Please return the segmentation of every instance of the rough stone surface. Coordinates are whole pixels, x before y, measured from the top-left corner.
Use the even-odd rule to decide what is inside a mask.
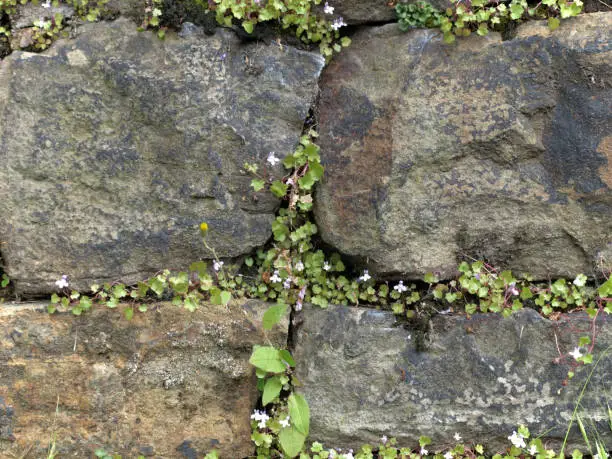
[[[447,446],[456,431],[468,443],[482,443],[488,446],[488,452],[503,451],[510,445],[507,438],[519,424],[527,424],[533,434],[544,434],[543,442],[558,447],[563,438],[586,376],[592,367],[581,367],[568,386],[561,385],[569,366],[552,362],[559,356],[556,345],[557,340],[561,352],[569,352],[589,329],[589,319],[583,314],[569,314],[556,323],[544,319],[532,310],[524,310],[507,319],[495,314],[464,316],[437,316],[430,322],[426,332],[398,323],[392,313],[360,308],[330,307],[327,311],[319,308],[305,308],[303,324],[294,338],[298,378],[311,409],[311,437],[333,447],[355,448],[367,441],[377,445],[381,436],[397,437],[401,444],[416,447],[420,434],[432,437],[434,444],[429,450]],[[581,416],[590,430],[595,426],[606,444],[612,443],[612,434],[607,424],[606,401],[612,379],[612,356],[609,352],[596,368],[582,402]],[[598,321],[600,329],[594,354],[598,356],[612,344],[612,319]],[[583,447],[578,429],[571,431],[568,448]]]
[[[248,361],[253,345],[266,343],[260,321],[267,305],[254,300],[224,308],[205,305],[193,314],[169,305],[160,305],[144,314],[137,313],[129,323],[120,312],[100,308],[79,318],[68,314],[50,316],[45,312],[23,307],[4,306],[0,312],[0,457],[20,457],[23,452],[30,450],[28,457],[44,457],[50,439],[55,437],[59,457],[93,457],[93,451],[100,447],[125,457],[147,456],[165,458],[200,457],[215,447],[226,457],[241,458],[253,454],[250,438],[250,414],[258,399],[254,372]],[[278,346],[286,344],[288,321],[284,322],[267,335]]]
[[[590,273],[600,260],[612,268],[612,127],[609,114],[612,103],[612,59],[610,33],[612,13],[594,13],[566,21],[552,34],[542,21],[520,26],[515,39],[502,42],[498,34],[458,40],[456,46],[443,45],[438,31],[415,30],[403,35],[394,24],[360,31],[353,38],[353,45],[336,57],[323,74],[320,110],[321,150],[326,172],[316,200],[316,216],[322,238],[344,253],[366,259],[372,272],[420,277],[427,271],[439,271],[444,278],[453,275],[460,258],[467,256],[533,274],[539,278],[573,276],[579,272]]]
[[[268,176],[281,174],[282,164],[271,168],[264,162],[270,150],[282,157],[294,148],[317,90],[317,79],[325,62],[319,55],[273,44],[242,44],[233,33],[219,28],[213,37],[193,32],[181,38],[171,34],[162,42],[152,33],[138,33],[130,20],[120,19],[114,22],[82,25],[75,41],[60,41],[44,54],[14,52],[0,64],[0,231],[2,258],[18,293],[46,293],[53,289],[53,281],[63,274],[69,275],[75,288],[86,289],[92,280],[119,279],[129,282],[164,268],[183,268],[195,259],[211,257],[199,239],[198,223],[206,220],[210,227],[208,241],[220,257],[235,257],[263,244],[269,238],[277,201],[266,194],[256,201],[250,189],[250,177],[240,173],[245,161],[257,163]]]

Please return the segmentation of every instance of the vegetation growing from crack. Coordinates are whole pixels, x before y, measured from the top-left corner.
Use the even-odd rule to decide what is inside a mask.
[[[193,0],[193,7],[201,9],[205,14],[214,15],[219,25],[231,27],[236,21],[247,34],[252,34],[256,25],[264,22],[277,21],[283,29],[292,30],[303,43],[317,43],[321,54],[328,60],[336,53],[351,43],[350,38],[340,36],[340,29],[346,25],[342,17],[334,14],[334,8],[327,3],[322,8],[316,9],[322,0],[209,0]],[[51,7],[57,7],[63,4],[72,6],[79,19],[91,22],[98,20],[106,13],[108,0],[44,0],[40,2],[36,0],[0,0],[0,19],[4,14],[11,15],[16,14],[18,5],[31,3],[45,7],[49,12],[33,24],[31,41],[23,49],[38,51],[46,49],[58,38],[69,35],[66,30],[67,22],[61,13],[52,13]],[[139,30],[151,29],[156,30],[159,37],[164,38],[168,27],[163,25],[165,0],[148,0],[144,2],[143,13],[144,18]],[[10,36],[11,32],[10,28],[0,25],[0,36]]]
[[[507,2],[502,2],[495,0],[473,0],[465,2],[461,0],[454,0],[452,6],[444,11],[439,11],[430,4],[424,1],[419,1],[413,4],[403,3],[397,3],[396,9],[400,30],[406,31],[413,27],[421,27],[440,28],[444,35],[444,42],[453,43],[456,37],[467,36],[474,32],[481,36],[487,35],[490,30],[501,31],[510,23],[517,23],[527,19],[547,19],[550,30],[555,30],[560,24],[560,20],[576,16],[582,11],[583,5],[582,0],[542,0],[535,4],[529,4],[527,0],[511,0]]]
[[[427,320],[431,314],[443,312],[464,312],[468,314],[495,312],[507,316],[526,306],[537,308],[545,315],[553,319],[570,308],[584,310],[592,319],[591,335],[582,337],[573,350],[560,351],[559,361],[568,364],[568,380],[581,365],[592,363],[598,316],[612,313],[612,276],[598,287],[589,284],[586,275],[579,274],[572,282],[561,279],[545,284],[532,282],[528,275],[518,278],[509,271],[501,271],[481,261],[460,263],[457,279],[441,283],[433,272],[424,276],[422,289],[409,281],[376,282],[366,269],[355,279],[350,276],[340,254],[327,254],[317,246],[314,237],[318,230],[311,215],[313,189],[324,173],[315,131],[311,129],[302,137],[296,150],[282,160],[287,173],[282,179],[271,179],[259,171],[282,161],[274,152],[270,152],[264,164],[244,164],[244,172],[253,175],[251,183],[254,192],[271,192],[284,202],[272,226],[273,239],[270,244],[245,259],[242,266],[225,265],[207,241],[207,235],[213,230],[205,221],[199,228],[203,243],[209,250],[213,259],[211,268],[205,261],[195,261],[186,271],[175,273],[164,271],[132,287],[118,282],[92,286],[90,295],[70,289],[67,275],[57,281],[58,292],[52,296],[49,312],[69,311],[78,316],[99,303],[113,309],[126,302],[125,315],[128,320],[136,313],[145,312],[150,302],[170,295],[175,306],[194,311],[204,301],[229,307],[233,298],[249,297],[277,303],[264,313],[263,328],[269,330],[291,311],[298,314],[305,301],[326,309],[329,303],[351,305],[363,304],[391,310],[396,314],[410,320]],[[261,409],[254,412],[252,418],[252,437],[259,459],[284,456],[307,458],[343,457],[339,451],[325,450],[316,442],[307,452],[306,443],[309,431],[309,411],[307,401],[296,389],[299,384],[292,373],[296,364],[289,350],[266,346],[256,346],[249,361],[256,369],[258,388],[262,391]],[[390,439],[377,446],[365,446],[353,457],[368,458],[378,449],[378,457],[427,457],[428,438],[422,437],[418,451],[397,447]],[[554,457],[537,440],[527,446],[528,430],[522,428],[511,437],[513,446],[505,457],[518,457],[529,449],[538,458]],[[483,447],[459,445],[434,457],[483,457]],[[439,308],[428,308],[431,299],[437,303]]]

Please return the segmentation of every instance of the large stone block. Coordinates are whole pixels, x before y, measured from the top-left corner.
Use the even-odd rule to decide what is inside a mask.
[[[320,108],[321,150],[326,173],[316,199],[316,218],[323,238],[342,252],[363,259],[374,272],[420,278],[425,272],[436,271],[449,278],[462,257],[484,258],[497,265],[528,272],[541,279],[571,277],[580,272],[590,273],[602,261],[612,268],[612,125],[609,112],[612,105],[612,57],[610,35],[612,13],[595,13],[563,21],[560,28],[551,33],[541,21],[520,26],[516,38],[502,42],[498,34],[458,40],[452,47],[443,43],[439,31],[416,30],[403,34],[393,25],[359,31],[353,38],[353,45],[337,56],[323,74]]]
[[[250,437],[250,414],[258,399],[254,371],[248,362],[253,344],[266,344],[261,322],[266,305],[254,300],[227,308],[207,305],[193,313],[168,305],[157,305],[144,314],[137,313],[129,323],[120,312],[101,308],[81,317],[64,314],[51,316],[32,307],[4,306],[0,314],[0,457],[20,457],[23,452],[30,451],[29,457],[43,457],[52,439],[56,441],[58,457],[90,457],[98,447],[130,458],[139,454],[163,458],[200,457],[215,447],[224,457],[247,457],[253,453]],[[267,335],[274,345],[286,345],[288,325],[286,320]]]
[[[67,274],[76,288],[85,289],[93,279],[133,281],[164,268],[182,268],[195,259],[212,257],[199,240],[198,223],[207,221],[210,227],[209,242],[221,257],[235,257],[267,242],[278,201],[267,195],[256,201],[249,188],[250,177],[239,173],[245,161],[259,163],[267,177],[281,174],[282,164],[271,168],[264,161],[271,150],[283,157],[295,147],[317,90],[317,80],[324,63],[322,56],[288,47],[259,43],[242,44],[231,31],[218,29],[214,36],[206,36],[192,26],[179,37],[171,34],[163,42],[150,32],[139,33],[129,20],[83,25],[74,41],[60,41],[43,54],[15,52],[0,64],[0,231],[2,258],[18,293],[48,293],[58,275]]]
[[[430,450],[449,447],[455,433],[459,433],[466,443],[487,445],[489,454],[510,447],[508,436],[522,423],[551,447],[558,447],[562,441],[586,378],[593,367],[581,367],[566,387],[563,382],[569,368],[565,360],[555,363],[560,354],[573,350],[580,336],[589,334],[590,322],[585,314],[568,314],[556,323],[543,318],[528,308],[506,319],[496,314],[478,314],[471,317],[438,315],[425,327],[418,328],[398,322],[392,313],[362,308],[331,307],[327,310],[305,307],[302,325],[294,337],[297,374],[311,409],[311,437],[330,447],[357,448],[363,443],[378,444],[382,436],[397,437],[402,446],[417,447],[419,435],[428,435],[435,441]],[[606,404],[612,382],[612,320],[607,316],[598,320],[599,331],[594,353],[596,359],[608,351],[595,368],[578,411],[592,439],[596,429],[606,445],[612,443]],[[580,432],[574,424],[569,436],[568,451],[576,446],[585,451]]]

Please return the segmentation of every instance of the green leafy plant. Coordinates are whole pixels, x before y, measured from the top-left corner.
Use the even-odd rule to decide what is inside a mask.
[[[455,0],[453,6],[449,8],[442,14],[425,2],[419,2],[413,5],[400,3],[396,7],[401,31],[406,31],[412,26],[439,27],[444,34],[444,41],[448,43],[454,42],[456,36],[467,36],[475,32],[482,36],[487,35],[490,30],[501,31],[510,22],[518,22],[528,19],[547,19],[550,30],[556,29],[560,24],[560,19],[564,19],[578,15],[582,10],[584,3],[580,0],[544,0],[532,6],[525,0],[510,0],[510,2],[500,2],[493,0],[473,0],[469,2]]]
[[[57,39],[61,37],[67,37],[68,33],[64,30],[67,24],[63,15],[58,12],[50,16],[37,21],[33,24],[32,45],[26,48],[33,51],[42,51],[46,49]],[[98,20],[109,0],[65,0],[61,2],[58,0],[49,0],[42,3],[49,6],[57,7],[62,3],[73,7],[77,16],[81,19],[91,22]],[[17,5],[24,5],[28,3],[39,4],[39,0],[0,0],[0,15],[7,14],[11,15],[17,13]],[[0,27],[0,35],[10,36],[10,30],[5,27]]]
[[[320,52],[327,58],[331,57],[334,51],[339,52],[342,48],[350,44],[350,39],[346,37],[340,38],[339,28],[346,25],[340,16],[331,20],[316,14],[313,7],[321,3],[321,0],[213,0],[212,10],[215,12],[218,23],[230,26],[234,20],[240,21],[242,26],[247,33],[252,33],[256,24],[265,21],[279,21],[283,29],[294,28],[297,37],[305,42],[319,43]],[[325,11],[333,15],[333,8],[327,6]]]
[[[400,30],[406,31],[413,27],[417,27],[436,28],[440,26],[440,21],[442,16],[441,12],[434,8],[431,4],[420,0],[414,3],[398,3],[396,6],[396,12]]]

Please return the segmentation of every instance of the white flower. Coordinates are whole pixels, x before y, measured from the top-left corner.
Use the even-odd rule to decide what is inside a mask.
[[[333,14],[334,10],[334,7],[330,6],[327,1],[324,6],[324,13],[327,14]]]
[[[579,346],[578,348],[577,346],[574,350],[568,353],[570,355],[576,360],[578,360],[578,358],[582,357]]]
[[[535,456],[536,455],[538,451],[536,446],[532,444],[529,449],[529,454],[533,456]]]
[[[400,293],[406,292],[409,289],[402,283],[404,282],[400,280],[398,284],[393,289]]]
[[[512,442],[514,446],[521,448],[525,448],[526,446],[524,439],[524,438],[521,434],[517,434],[517,432],[513,431],[512,435],[507,438]]]
[[[381,438],[381,442],[384,446],[387,443],[388,439],[389,438],[385,435],[384,434]]]
[[[51,0],[46,0],[45,2],[40,5],[44,8],[48,8],[47,9],[51,7]]]
[[[368,282],[367,281],[372,278],[371,277],[368,272],[368,270],[364,270],[364,271],[363,275],[359,277],[359,280],[364,282]]]
[[[421,447],[420,451],[420,455],[423,456],[429,455],[428,454],[428,450],[423,447]]]
[[[152,14],[154,17],[158,17],[162,15],[162,11],[158,8],[154,8],[152,12]]]
[[[573,284],[578,287],[582,287],[586,284],[587,278],[584,274],[580,274],[574,279]]]
[[[69,282],[67,280],[67,276],[65,275],[63,275],[61,279],[54,282],[59,289],[61,289],[65,288],[69,286]]]
[[[223,267],[224,263],[223,261],[218,261],[216,259],[213,263],[213,269],[218,272],[222,267]]]
[[[329,271],[331,269],[331,265],[326,261],[325,260],[323,267],[323,268],[325,271]]]
[[[445,453],[444,456],[445,459],[452,459],[453,457],[453,453],[450,451],[449,451]]]
[[[347,25],[344,21],[342,17],[338,17],[340,18],[335,19],[331,25],[331,28],[335,31],[339,30],[339,28],[340,28]]]
[[[262,429],[266,427],[266,422],[270,419],[268,415],[267,415],[265,411],[254,410],[253,414],[251,415],[251,419],[258,421],[258,426],[261,430]]]
[[[462,440],[462,438],[460,434],[456,432],[454,435],[454,440],[458,442]]]
[[[275,270],[273,274],[270,278],[270,281],[275,283],[283,281],[282,280],[282,279],[279,275],[279,271],[277,270]]]
[[[275,166],[281,160],[277,157],[276,157],[274,152],[271,152],[268,154],[267,161],[270,165]]]
[[[36,26],[40,28],[41,29],[45,28],[46,24],[46,22],[41,18],[39,21],[34,24]]]
[[[289,427],[290,425],[290,416],[287,416],[284,420],[280,420],[279,422],[282,428],[283,427]]]
[[[329,451],[329,458],[332,459],[337,457],[337,454],[335,450],[333,449]]]
[[[291,278],[288,277],[283,283],[283,288],[285,289],[289,289],[291,286],[292,281]]]
[[[303,271],[304,269],[304,263],[303,265],[302,261],[298,261],[295,266],[295,269],[299,272]]]
[[[341,458],[344,459],[354,459],[354,457],[351,451],[349,451],[349,452],[342,455]]]

